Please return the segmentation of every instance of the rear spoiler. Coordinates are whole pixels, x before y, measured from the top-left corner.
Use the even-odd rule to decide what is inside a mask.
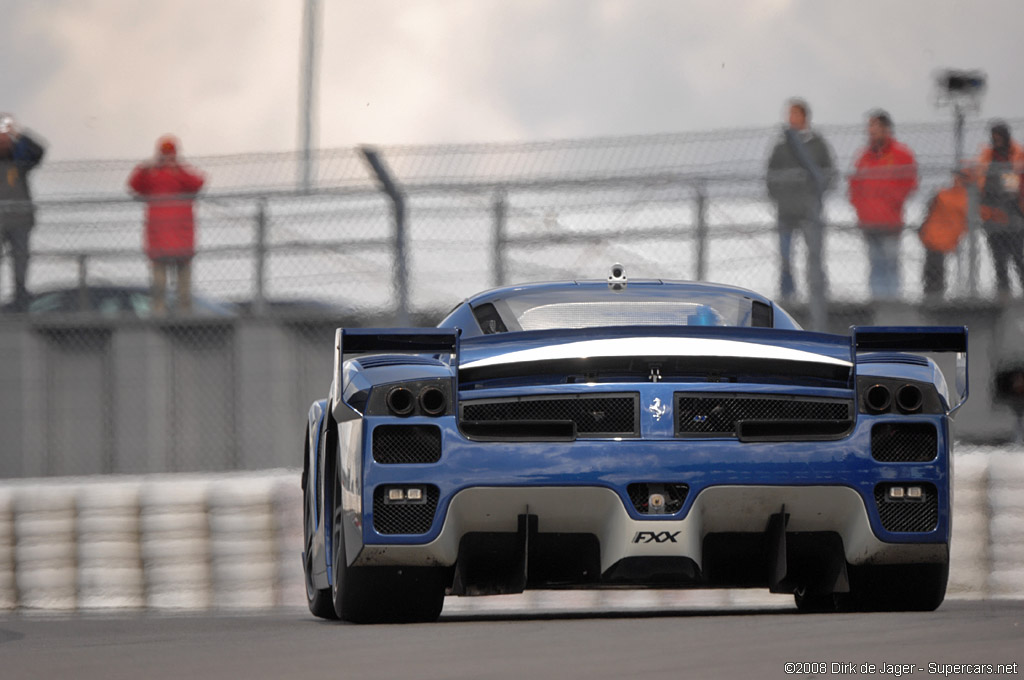
[[[851,356],[856,371],[856,356],[858,352],[867,351],[928,352],[956,352],[956,385],[958,402],[950,407],[948,414],[952,415],[956,411],[966,402],[969,394],[968,365],[968,330],[966,326],[927,326],[859,327],[853,326],[851,330]]]
[[[345,392],[344,363],[347,356],[362,354],[393,353],[428,354],[450,354],[453,366],[458,360],[461,329],[419,328],[376,329],[351,329],[337,328],[335,335],[334,368],[330,399],[335,420],[339,422],[359,417],[358,413],[346,404],[343,397]]]

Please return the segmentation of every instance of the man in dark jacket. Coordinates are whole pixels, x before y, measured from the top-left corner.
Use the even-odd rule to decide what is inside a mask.
[[[772,151],[768,164],[766,177],[768,192],[777,206],[780,253],[780,293],[783,298],[789,298],[795,293],[791,252],[794,232],[802,231],[808,254],[808,285],[810,290],[824,291],[827,284],[823,257],[824,247],[824,223],[822,211],[824,193],[836,182],[832,150],[822,136],[810,128],[810,108],[802,99],[791,99],[788,110],[788,124]]]
[[[1011,300],[1010,263],[1015,264],[1021,284],[1024,289],[1024,220],[1016,204],[1020,191],[1020,176],[1024,169],[1024,148],[1012,138],[1009,126],[1003,120],[995,120],[990,123],[991,145],[984,148],[977,161],[977,174],[981,192],[980,213],[983,228],[991,250],[996,277],[996,284],[1000,302],[1005,303]]]
[[[18,130],[10,114],[0,113],[0,247],[7,244],[11,252],[13,263],[15,293],[13,306],[16,311],[28,311],[28,294],[26,285],[29,256],[29,235],[34,223],[34,211],[28,181],[28,174],[43,158],[44,148],[29,135]]]

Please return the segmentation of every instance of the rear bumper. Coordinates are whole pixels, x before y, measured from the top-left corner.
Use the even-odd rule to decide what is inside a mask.
[[[515,532],[519,514],[537,515],[539,532],[589,533],[599,537],[603,570],[626,556],[682,556],[701,564],[701,545],[707,534],[722,532],[764,532],[770,516],[786,506],[789,532],[824,531],[840,534],[850,564],[918,562],[946,553],[950,532],[949,455],[945,417],[914,417],[914,422],[934,421],[938,435],[938,456],[927,463],[880,463],[871,457],[871,426],[897,417],[859,418],[853,432],[843,440],[822,442],[740,442],[734,439],[614,440],[581,439],[571,442],[473,442],[462,436],[452,419],[406,419],[440,426],[444,452],[437,464],[385,465],[374,463],[370,449],[375,418],[367,418],[361,496],[360,547],[355,564],[432,564],[449,566],[455,562],[460,540],[468,532]],[[439,488],[438,505],[428,532],[415,535],[378,533],[374,528],[373,497],[378,486],[428,483]],[[878,484],[902,483],[934,484],[938,499],[938,520],[933,530],[925,532],[890,532],[883,527],[874,496]],[[676,515],[653,516],[640,514],[628,499],[627,486],[635,482],[688,484],[690,492]],[[632,543],[638,532],[673,533],[675,541]]]
[[[517,532],[518,515],[536,515],[539,533],[580,533],[596,535],[600,545],[601,571],[605,572],[617,562],[630,557],[684,557],[703,567],[703,540],[707,534],[732,532],[765,533],[771,514],[779,513],[783,506],[788,517],[787,532],[835,532],[841,537],[847,561],[852,564],[890,564],[945,561],[948,544],[934,536],[917,542],[887,543],[874,534],[864,500],[854,488],[839,486],[799,486],[724,485],[705,488],[690,505],[690,510],[684,517],[638,520],[630,515],[618,494],[607,488],[587,486],[559,487],[474,487],[459,491],[446,506],[441,528],[429,542],[418,544],[365,544],[353,565],[451,566],[456,562],[462,537],[471,532]]]

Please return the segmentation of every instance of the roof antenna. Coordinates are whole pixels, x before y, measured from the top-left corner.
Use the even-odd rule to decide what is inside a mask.
[[[618,263],[614,263],[611,268],[611,274],[608,278],[608,286],[613,291],[619,291],[624,290],[627,286],[628,280],[625,275],[625,271],[623,265]]]

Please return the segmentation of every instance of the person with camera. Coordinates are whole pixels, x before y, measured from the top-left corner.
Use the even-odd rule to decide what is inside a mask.
[[[28,182],[28,175],[41,161],[45,152],[44,147],[27,132],[18,128],[12,116],[5,113],[0,113],[0,247],[6,244],[10,251],[13,262],[14,296],[12,307],[14,311],[23,312],[28,310],[29,295],[27,288],[27,277],[30,254],[29,237],[35,222],[35,211]]]

